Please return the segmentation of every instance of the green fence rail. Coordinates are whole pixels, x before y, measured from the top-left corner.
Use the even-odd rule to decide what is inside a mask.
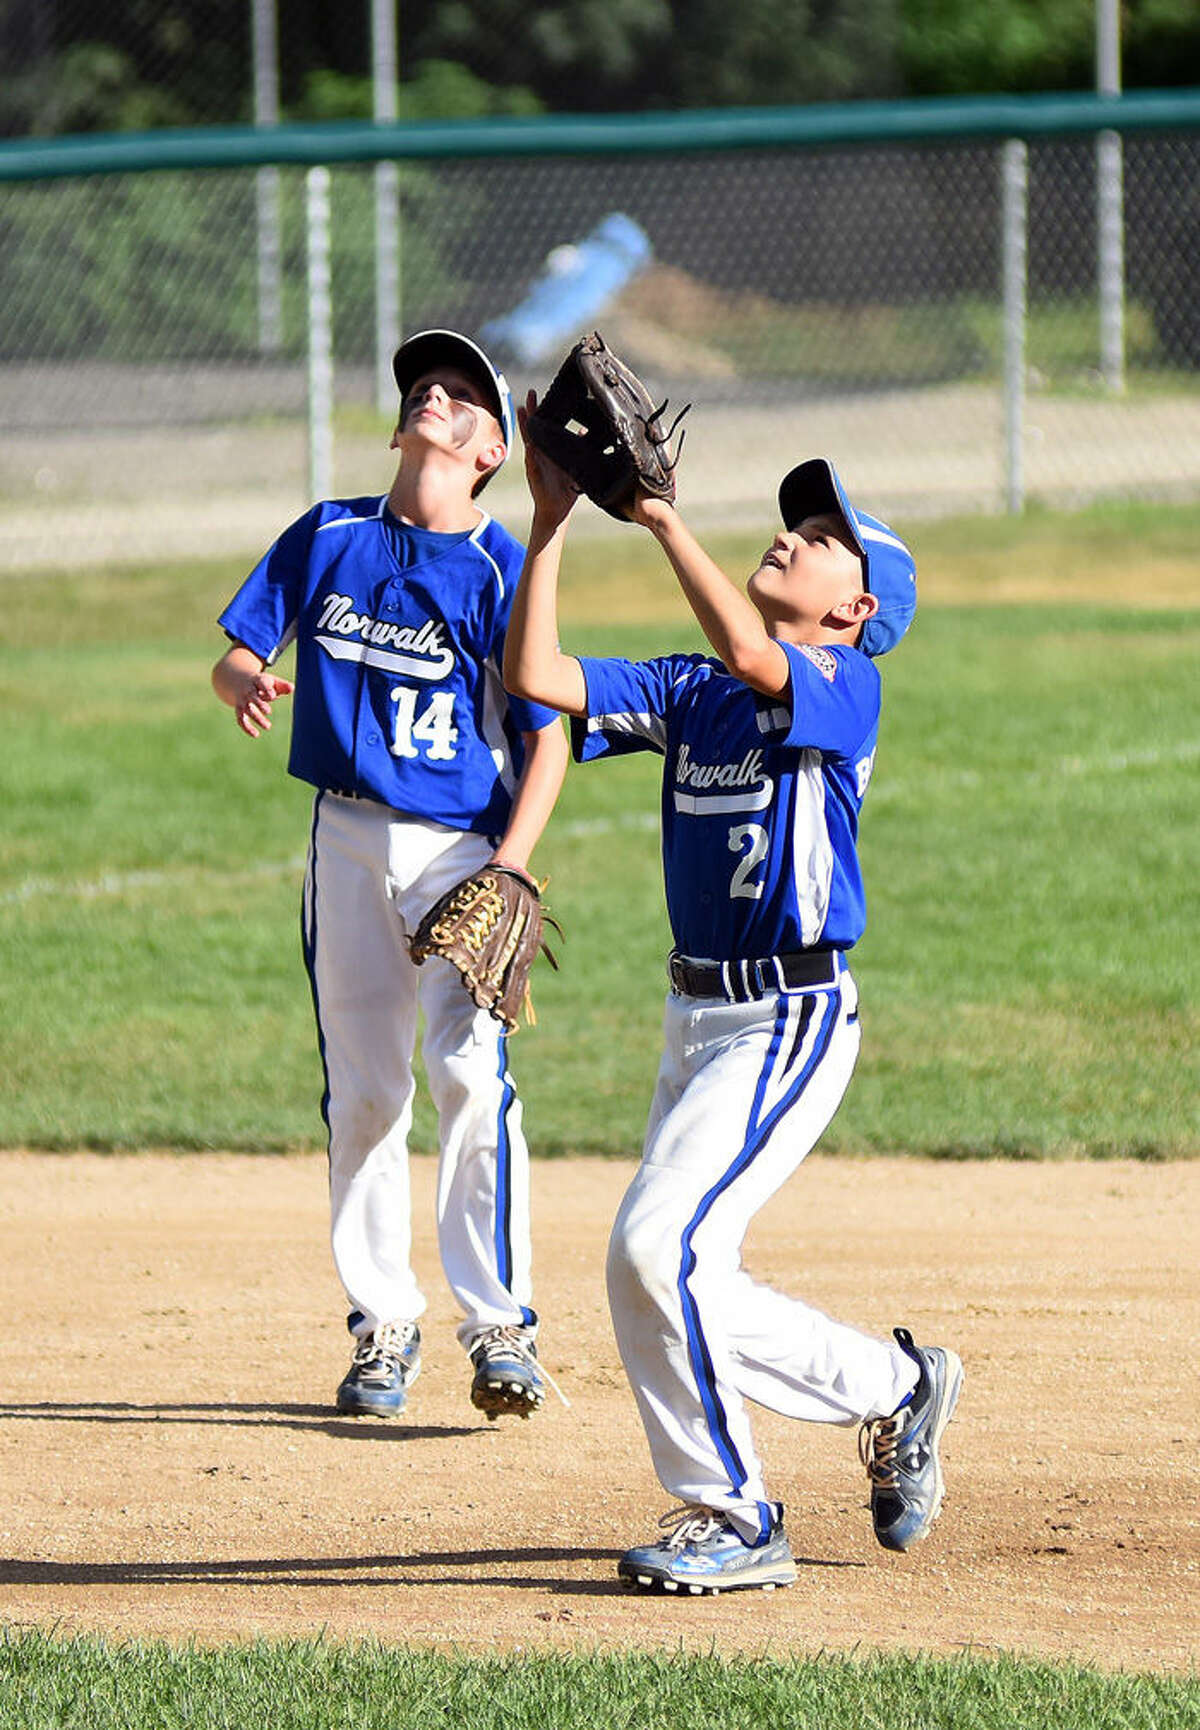
[[[330,123],[257,128],[241,126],[16,140],[0,143],[0,181],[16,182],[104,174],[277,165],[306,166],[410,160],[624,155],[998,139],[1064,137],[1106,131],[1127,134],[1200,128],[1200,89],[1130,92],[1116,97],[1087,94],[962,98],[632,115],[526,117],[396,124]]]
[[[206,549],[251,559],[313,498],[357,489],[386,452],[395,400],[391,356],[403,332],[448,323],[482,339],[521,392],[544,385],[571,339],[596,321],[657,392],[694,403],[684,500],[706,530],[758,525],[783,453],[823,449],[887,517],[1077,505],[1099,498],[1197,499],[1200,478],[1200,88],[644,114],[229,127],[1,141],[0,160],[0,571],[194,557],[200,519]],[[489,509],[517,533],[527,526],[528,492],[515,462],[488,493]],[[616,272],[595,268],[597,245],[626,241]]]

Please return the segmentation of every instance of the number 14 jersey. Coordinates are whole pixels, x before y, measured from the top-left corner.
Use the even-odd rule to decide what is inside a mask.
[[[289,771],[319,788],[372,799],[413,816],[493,837],[503,833],[524,757],[521,735],[557,720],[553,711],[507,697],[501,678],[504,638],[524,554],[520,544],[486,513],[476,529],[449,535],[399,523],[380,497],[321,502],[283,532],[245,581],[218,621],[227,633],[270,664],[295,641],[296,675]]]

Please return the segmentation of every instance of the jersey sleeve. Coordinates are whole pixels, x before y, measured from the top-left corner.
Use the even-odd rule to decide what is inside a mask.
[[[574,758],[581,763],[604,756],[616,756],[644,750],[665,754],[668,716],[678,689],[702,656],[667,656],[636,663],[620,658],[583,657],[579,657],[587,692],[587,714],[571,719],[571,736]]]
[[[853,760],[877,727],[880,710],[880,678],[873,662],[854,648],[782,643],[791,671],[790,689],[786,700],[790,722],[781,744],[796,749],[812,747],[831,757]]]
[[[231,639],[243,643],[270,666],[291,640],[300,608],[304,578],[313,535],[320,521],[320,505],[290,525],[253,569],[217,620]]]

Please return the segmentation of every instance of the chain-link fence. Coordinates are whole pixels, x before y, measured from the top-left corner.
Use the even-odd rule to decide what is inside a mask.
[[[1014,351],[1002,142],[982,140],[877,146],[409,161],[400,163],[397,259],[402,330],[449,324],[482,338],[507,367],[515,392],[544,384],[575,334],[597,325],[660,395],[693,403],[680,497],[697,524],[717,528],[769,523],[779,474],[806,453],[831,454],[853,490],[886,515],[995,511],[1010,503],[1013,422],[1005,394],[1015,352],[1026,388],[1018,437],[1025,497],[1068,506],[1101,496],[1200,497],[1200,129],[1133,134],[1124,141],[1122,376],[1118,385],[1102,370],[1097,262],[1097,157],[1093,137],[1030,140],[1020,274],[1026,316]],[[111,174],[0,184],[0,569],[256,552],[309,503],[305,171],[282,167],[275,182],[279,347],[264,350],[261,168],[226,171]],[[392,476],[388,420],[376,403],[376,174],[371,165],[335,167],[330,176],[336,492],[384,491]],[[488,506],[518,534],[528,518],[518,462],[488,492]],[[589,247],[609,245],[607,276]]]

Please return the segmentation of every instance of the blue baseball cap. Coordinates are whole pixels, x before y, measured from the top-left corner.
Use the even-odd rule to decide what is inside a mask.
[[[884,522],[852,507],[833,465],[825,458],[815,458],[798,465],[785,476],[779,488],[779,503],[785,528],[793,530],[809,516],[832,515],[840,519],[863,561],[865,586],[879,603],[878,610],[862,628],[858,646],[871,658],[884,654],[898,643],[912,622],[917,602],[915,561],[909,549]]]
[[[501,426],[507,454],[513,443],[515,420],[511,391],[504,376],[493,364],[482,348],[466,336],[450,330],[432,329],[417,333],[404,341],[393,357],[393,371],[402,401],[415,381],[437,365],[452,365],[483,385],[490,408]]]

